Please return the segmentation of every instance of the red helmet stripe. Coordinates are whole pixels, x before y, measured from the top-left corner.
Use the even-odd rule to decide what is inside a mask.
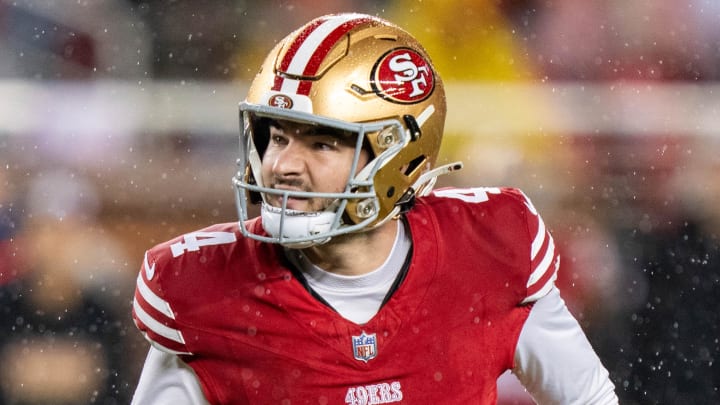
[[[294,57],[297,53],[299,48],[310,35],[314,31],[322,24],[327,21],[327,19],[321,18],[307,25],[303,30],[296,38],[294,42],[290,45],[280,65],[280,69],[283,71],[287,71]]]
[[[337,42],[341,38],[355,27],[371,20],[368,18],[360,18],[352,20],[346,22],[334,30],[318,45],[309,61],[308,62],[303,73],[303,76],[314,76],[327,55]],[[312,81],[304,81],[299,84],[298,94],[308,95],[312,85]]]
[[[281,71],[286,72],[292,60],[292,57],[297,53],[298,49],[308,36],[319,26],[327,20],[324,18],[319,18],[309,24],[308,24],[296,38],[296,40],[289,46],[288,50],[285,54],[285,56],[281,62],[279,67]],[[274,80],[274,84],[272,90],[277,91],[281,89],[284,80],[282,76],[276,75]]]
[[[298,76],[312,76],[316,74],[320,66],[338,40],[358,25],[371,21],[371,18],[352,16],[339,16],[334,18],[322,19],[317,20],[310,24],[300,33],[289,47],[279,66],[283,72]],[[276,75],[273,90],[308,95],[312,85],[312,81],[303,81],[298,84],[298,80],[286,79]]]

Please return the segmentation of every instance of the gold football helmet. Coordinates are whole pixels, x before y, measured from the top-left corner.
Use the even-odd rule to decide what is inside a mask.
[[[335,235],[371,229],[396,216],[411,206],[416,196],[423,195],[431,190],[437,176],[461,167],[460,162],[434,169],[441,142],[446,112],[444,87],[425,50],[409,33],[384,20],[364,14],[339,14],[323,16],[311,21],[286,37],[271,51],[251,85],[246,100],[240,104],[241,133],[239,168],[234,180],[242,233],[260,241],[279,243],[292,247],[303,247],[326,242]],[[325,193],[279,190],[264,186],[260,171],[263,152],[268,140],[267,120],[287,120],[337,129],[357,135],[355,158],[344,192]],[[323,212],[303,212],[272,206],[264,200],[268,194],[300,198],[325,198],[332,202]],[[261,213],[263,228],[268,235],[251,233],[244,222],[248,219],[248,204],[262,201]],[[363,148],[371,153],[370,163],[358,168],[358,156]]]

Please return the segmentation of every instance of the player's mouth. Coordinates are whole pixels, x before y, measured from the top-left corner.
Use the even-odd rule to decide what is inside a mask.
[[[286,195],[272,195],[269,199],[271,205],[278,207],[283,207],[283,201],[286,200],[286,208],[294,210],[303,211],[308,211],[310,203],[309,204],[310,198],[305,197],[301,197]],[[274,189],[284,191],[305,191],[298,188],[280,186],[276,186]]]
[[[309,211],[310,204],[309,202],[309,198],[302,198],[290,197],[287,198],[286,207],[289,209],[300,211]],[[280,204],[282,204],[282,196],[280,200]]]

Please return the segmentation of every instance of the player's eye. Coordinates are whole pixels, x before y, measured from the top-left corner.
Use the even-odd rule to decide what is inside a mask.
[[[273,134],[275,135],[271,135],[271,140],[272,144],[277,145],[286,145],[288,142],[286,137],[282,135],[278,134]]]
[[[337,140],[337,139],[332,138],[334,139],[321,140],[314,142],[314,148],[320,150],[335,150],[337,149],[339,144]]]

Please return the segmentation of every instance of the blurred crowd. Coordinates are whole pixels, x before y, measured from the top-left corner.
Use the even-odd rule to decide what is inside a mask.
[[[289,30],[322,13],[355,10],[385,17],[413,32],[428,49],[446,83],[641,83],[647,86],[680,83],[708,86],[720,81],[720,2],[713,0],[555,0],[344,0],[340,1],[150,0],[80,1],[0,0],[0,81],[65,82],[169,80],[243,82],[251,80],[268,49]],[[229,180],[234,170],[236,138],[192,130],[167,133],[122,134],[122,127],[113,133],[63,131],[63,120],[113,120],[113,111],[83,110],[69,116],[45,114],[39,105],[36,130],[26,133],[0,132],[0,404],[121,404],[129,402],[148,346],[131,323],[130,312],[134,282],[145,249],[172,236],[213,223],[237,219]],[[510,136],[501,133],[480,136],[471,127],[447,133],[441,159],[466,161],[467,170],[441,180],[447,186],[519,186],[535,201],[563,254],[559,287],[610,372],[622,404],[720,403],[720,180],[720,137],[687,131],[674,133],[619,132],[555,133],[539,128]],[[514,100],[516,120],[554,112],[542,98]],[[501,404],[532,403],[512,379],[501,379]],[[467,100],[480,106],[493,100]]]

